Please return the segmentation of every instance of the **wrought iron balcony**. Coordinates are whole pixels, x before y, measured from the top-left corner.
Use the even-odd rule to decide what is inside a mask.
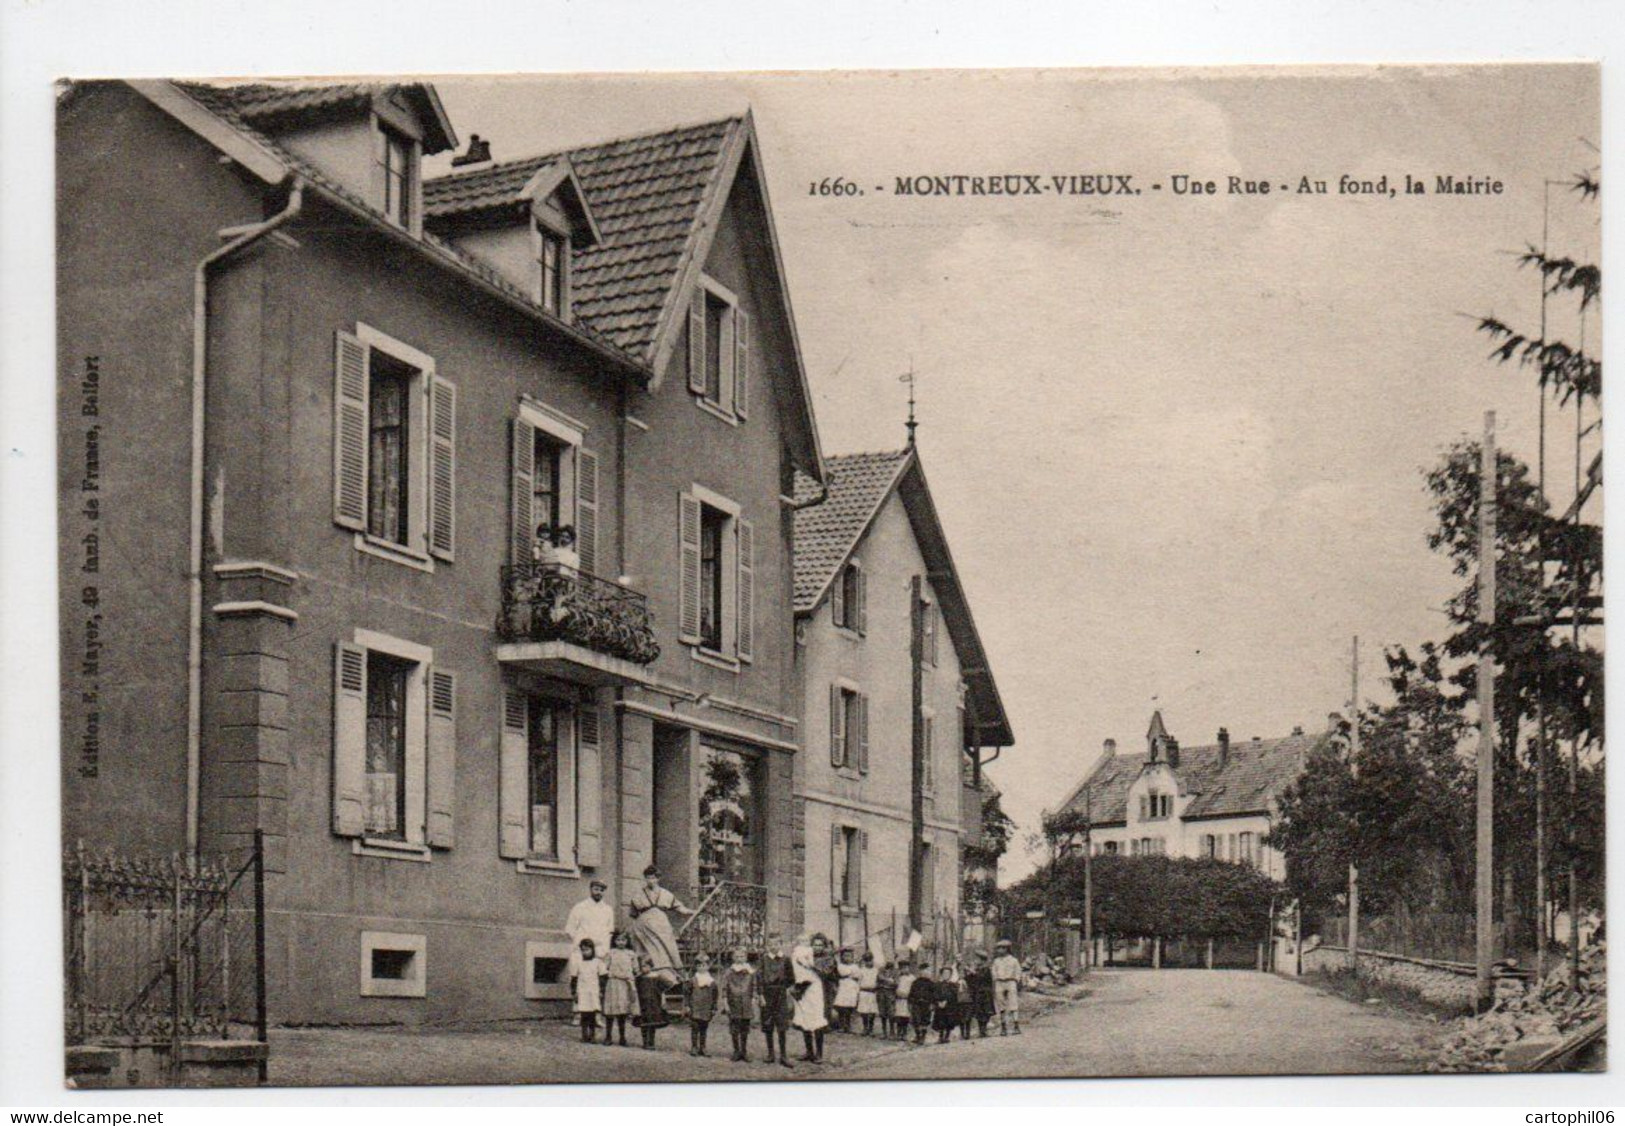
[[[641,669],[656,660],[660,653],[644,595],[561,563],[538,563],[502,567],[502,607],[498,627],[500,660],[535,666],[540,671],[589,684],[631,683],[643,679]]]

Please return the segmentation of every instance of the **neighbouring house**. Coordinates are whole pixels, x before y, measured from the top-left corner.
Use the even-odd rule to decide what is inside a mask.
[[[260,831],[266,842],[269,1000],[274,1021],[367,1023],[516,1017],[566,1010],[567,912],[597,876],[622,905],[652,862],[689,906],[713,900],[704,926],[788,927],[795,921],[793,788],[802,710],[793,636],[792,480],[823,481],[824,470],[756,140],[748,115],[423,179],[423,159],[458,143],[430,84],[232,85],[138,81],[76,84],[59,101],[60,492],[62,592],[65,837],[95,847],[240,855]]]
[[[1282,792],[1297,779],[1311,750],[1334,734],[1305,734],[1301,727],[1285,738],[1235,740],[1221,727],[1214,744],[1184,748],[1168,731],[1159,709],[1152,715],[1144,754],[1118,755],[1115,740],[1106,739],[1101,757],[1061,806],[1062,810],[1088,814],[1094,854],[1160,855],[1213,858],[1252,865],[1277,880],[1285,876],[1284,856],[1265,843]]]
[[[893,925],[916,927],[929,940],[939,927],[957,924],[968,792],[979,793],[983,752],[1012,745],[1013,735],[928,487],[918,451],[912,442],[903,450],[829,457],[827,502],[795,513],[795,604],[806,748],[797,766],[796,791],[805,849],[803,869],[805,925],[850,944]],[[817,489],[807,480],[798,493],[811,496]]]

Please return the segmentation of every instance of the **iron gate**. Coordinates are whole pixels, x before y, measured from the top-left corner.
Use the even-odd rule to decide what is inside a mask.
[[[88,851],[79,843],[64,856],[64,922],[67,1043],[167,1048],[171,1068],[180,1060],[183,1041],[253,1039],[266,1042],[263,838],[258,833],[247,859],[203,858],[181,854],[147,857]]]

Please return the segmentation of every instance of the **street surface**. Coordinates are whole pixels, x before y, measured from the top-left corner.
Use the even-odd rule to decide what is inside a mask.
[[[686,1025],[661,1030],[657,1051],[583,1044],[564,1021],[498,1025],[467,1029],[273,1029],[270,1081],[278,1085],[396,1085],[570,1082],[702,1082],[798,1079],[863,1080],[1404,1072],[1418,1070],[1443,1027],[1384,1005],[1359,1005],[1285,979],[1249,971],[1103,970],[1092,975],[1089,995],[1025,1022],[1023,1036],[987,1039],[921,1047],[831,1033],[823,1066],[799,1063],[791,1071],[763,1062],[761,1034],[752,1032],[750,1064],[730,1062],[725,1023],[712,1024],[709,1059],[690,1058]]]

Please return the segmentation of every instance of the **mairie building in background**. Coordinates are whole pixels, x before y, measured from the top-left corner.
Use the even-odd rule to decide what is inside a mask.
[[[1118,754],[1115,740],[1106,740],[1102,755],[1060,806],[1063,811],[1089,816],[1093,853],[1214,858],[1253,866],[1274,879],[1285,878],[1285,857],[1265,842],[1284,791],[1298,778],[1311,751],[1336,733],[1306,734],[1300,727],[1284,738],[1235,740],[1221,727],[1213,744],[1185,748],[1168,732],[1159,709],[1151,717],[1144,754]]]

